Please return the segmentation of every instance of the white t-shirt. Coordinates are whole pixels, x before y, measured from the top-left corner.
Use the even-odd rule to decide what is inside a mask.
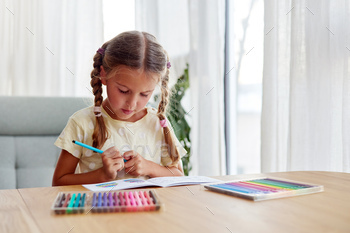
[[[122,154],[129,150],[133,150],[137,152],[144,158],[164,166],[172,164],[171,160],[168,153],[163,134],[163,129],[160,125],[156,110],[150,107],[147,108],[147,114],[141,119],[135,122],[131,122],[116,120],[110,117],[102,106],[102,115],[110,136],[100,150],[104,151],[115,145]],[[71,116],[66,126],[58,138],[55,143],[56,146],[67,151],[80,160],[75,173],[82,173],[95,170],[103,166],[101,156],[102,155],[85,148],[72,143],[73,140],[79,141],[88,145],[92,146],[92,135],[94,130],[96,119],[95,115],[93,111],[93,106],[78,111]],[[168,126],[175,141],[176,147],[181,157],[185,155],[186,151],[176,137],[168,120]],[[118,178],[127,178],[132,176],[123,176],[123,171],[118,173]]]

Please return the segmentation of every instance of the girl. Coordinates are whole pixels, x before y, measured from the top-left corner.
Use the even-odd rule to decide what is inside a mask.
[[[91,84],[95,100],[94,106],[80,110],[71,116],[65,128],[55,143],[55,145],[62,149],[53,177],[53,185],[67,185],[105,182],[119,178],[140,177],[179,176],[183,175],[181,157],[187,153],[177,139],[170,125],[165,116],[165,112],[168,101],[169,91],[168,87],[170,63],[166,52],[153,36],[145,32],[131,31],[122,33],[104,44],[97,51],[94,57],[93,69],[91,73]],[[161,87],[162,96],[157,110],[146,106],[157,84]],[[73,139],[100,149],[104,151],[102,155],[72,143]],[[106,85],[107,98],[103,101],[102,92],[102,85]]]

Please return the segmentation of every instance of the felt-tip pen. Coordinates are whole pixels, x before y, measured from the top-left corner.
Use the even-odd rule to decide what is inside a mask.
[[[72,142],[78,145],[86,148],[98,153],[102,154],[104,152],[101,150],[96,148],[85,144],[75,140],[72,141]],[[128,160],[124,159],[124,163],[125,162]]]

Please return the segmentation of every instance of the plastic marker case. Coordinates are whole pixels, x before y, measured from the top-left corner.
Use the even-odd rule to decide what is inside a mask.
[[[264,177],[262,178],[246,179],[242,180],[230,181],[225,181],[217,183],[206,184],[202,185],[205,188],[212,191],[243,198],[256,201],[266,200],[287,197],[316,193],[324,191],[324,187],[321,185],[312,184],[289,180],[277,178],[268,178]]]
[[[148,211],[156,211],[160,209],[162,205],[155,191],[156,190],[125,190],[121,191],[99,192],[59,192],[52,206],[52,211],[56,214],[64,214],[91,213],[125,212]]]

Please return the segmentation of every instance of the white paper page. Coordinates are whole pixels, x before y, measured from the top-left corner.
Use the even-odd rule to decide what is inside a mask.
[[[115,181],[100,183],[96,184],[82,185],[86,188],[92,191],[97,192],[110,191],[128,189],[134,188],[152,186],[156,186],[152,183],[146,181],[148,180],[133,178],[131,179],[115,180]]]
[[[95,184],[83,185],[86,188],[92,191],[98,192],[129,189],[133,188],[146,187],[151,187],[153,186],[166,187],[184,185],[190,185],[208,183],[220,182],[221,180],[216,179],[204,176],[181,176],[176,177],[160,177],[154,178],[147,180],[139,179],[135,178],[111,181],[112,182],[107,182]]]
[[[157,185],[157,186],[166,187],[182,185],[192,185],[196,184],[209,183],[219,182],[222,180],[219,180],[212,178],[204,176],[178,176],[174,177],[162,177],[152,178],[147,181],[150,182]]]

